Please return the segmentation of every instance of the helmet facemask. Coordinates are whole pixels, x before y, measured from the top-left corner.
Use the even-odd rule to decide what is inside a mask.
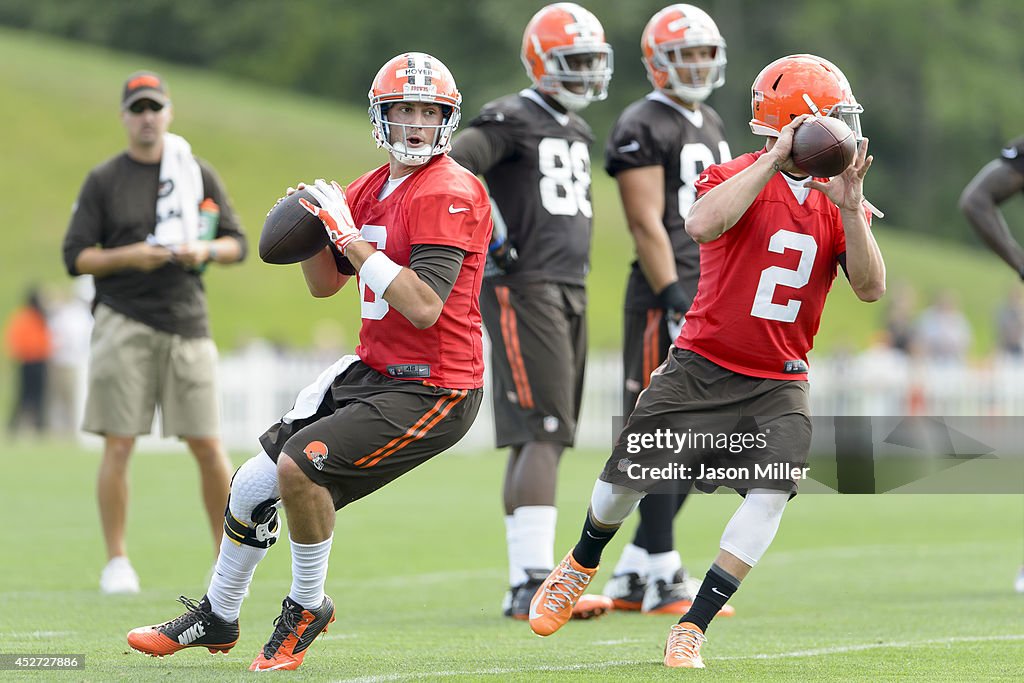
[[[825,115],[828,116],[838,118],[849,126],[853,132],[856,140],[859,145],[863,137],[860,119],[860,114],[864,111],[863,107],[855,101],[851,103],[843,102],[838,103],[829,110]]]
[[[716,44],[696,43],[690,40],[681,40],[653,46],[652,68],[665,72],[670,87],[665,88],[683,101],[697,103],[707,100],[713,90],[723,85],[725,81],[725,69],[727,61],[725,43],[720,40]],[[683,50],[707,45],[714,47],[714,55],[711,60],[696,62],[684,60]],[[689,70],[691,77],[689,82],[683,82],[678,73],[679,70]]]
[[[843,121],[853,132],[858,145],[863,138],[860,121],[860,115],[863,111],[863,107],[853,98],[852,93],[848,95],[849,102],[839,102],[831,107],[827,107],[823,110],[819,109],[810,96],[805,93],[802,98],[808,103],[809,112],[818,115],[837,118]]]
[[[606,100],[608,88],[613,72],[613,51],[609,44],[591,44],[565,47],[552,49],[544,56],[545,74],[537,84],[539,90],[549,95],[568,111],[580,111],[592,102]]]
[[[376,98],[370,101],[369,113],[374,130],[374,137],[378,147],[383,147],[401,163],[408,166],[421,166],[434,157],[449,151],[452,134],[457,127],[461,117],[460,106],[455,103],[444,104],[432,97],[405,97],[398,99]],[[438,124],[405,124],[388,121],[388,110],[393,106],[403,102],[426,102],[436,104],[442,111],[442,122]],[[406,142],[410,129],[422,130],[427,139],[425,144],[412,148],[408,147]],[[397,132],[396,140],[392,143],[392,132]]]

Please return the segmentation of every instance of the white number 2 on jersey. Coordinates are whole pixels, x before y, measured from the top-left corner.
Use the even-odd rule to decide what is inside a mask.
[[[592,206],[588,196],[591,180],[589,150],[582,141],[570,142],[560,138],[543,138],[538,145],[539,169],[542,176],[539,187],[542,205],[552,215],[573,216],[580,212],[589,219],[593,215]]]
[[[790,249],[800,251],[800,260],[795,270],[774,266],[766,268],[761,272],[757,290],[751,310],[751,315],[760,318],[790,323],[794,322],[803,302],[797,299],[790,299],[785,305],[773,303],[775,288],[780,285],[798,289],[808,284],[818,246],[812,236],[785,230],[779,230],[770,237],[768,251],[781,254]]]
[[[389,304],[382,296],[378,296],[370,289],[369,296],[374,297],[373,301],[367,301],[367,288],[365,282],[360,278],[359,287],[361,306],[361,318],[372,320],[382,320],[389,310]],[[361,236],[368,242],[374,245],[377,250],[385,250],[387,241],[387,226],[373,225],[363,225],[360,230]]]

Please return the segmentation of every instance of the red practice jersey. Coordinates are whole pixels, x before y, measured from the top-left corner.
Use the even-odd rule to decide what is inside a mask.
[[[771,379],[807,379],[807,356],[818,328],[824,304],[846,246],[840,211],[822,192],[811,190],[802,205],[781,173],[772,177],[739,221],[719,238],[700,246],[700,277],[697,292],[675,346],[693,351],[721,366],[740,374]],[[698,197],[754,163],[764,150],[707,168],[696,184]]]
[[[481,182],[471,173],[445,155],[440,155],[415,172],[382,201],[377,198],[389,177],[389,166],[385,165],[358,178],[346,188],[346,195],[355,221],[365,239],[399,265],[409,267],[412,246],[417,244],[451,246],[467,252],[459,274],[435,325],[421,331],[360,281],[361,317],[360,342],[356,352],[363,362],[384,375],[455,389],[479,388],[483,383],[482,332],[479,297],[486,253],[492,229],[489,198]],[[408,373],[409,366],[429,367],[429,374]]]

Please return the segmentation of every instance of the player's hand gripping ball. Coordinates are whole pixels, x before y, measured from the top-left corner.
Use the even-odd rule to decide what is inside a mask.
[[[343,189],[335,180],[328,183],[322,179],[316,179],[314,186],[307,188],[316,200],[315,204],[302,198],[298,202],[311,214],[319,218],[330,240],[340,254],[345,255],[348,247],[352,242],[364,240],[355,224]]]
[[[834,117],[817,117],[806,121],[795,130],[792,144],[791,157],[794,164],[810,176],[830,178],[841,174],[853,162],[857,149],[857,143],[854,133],[846,123]]]

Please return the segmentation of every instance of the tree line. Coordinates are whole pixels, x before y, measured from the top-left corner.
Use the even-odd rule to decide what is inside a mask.
[[[876,158],[866,189],[873,202],[887,212],[888,224],[965,241],[975,241],[955,206],[963,184],[1011,138],[1024,134],[1024,4],[1016,0],[860,0],[856,2],[713,0],[695,2],[715,18],[728,44],[727,82],[709,101],[724,118],[734,154],[754,149],[759,143],[748,131],[750,83],[763,65],[787,53],[810,52],[829,58],[844,70],[866,111],[861,120]],[[420,50],[437,55],[453,70],[464,96],[464,117],[470,117],[484,102],[528,84],[519,59],[522,31],[531,14],[546,3],[499,0],[390,0],[385,3],[342,0],[138,0],[124,4],[106,0],[6,0],[0,4],[0,23],[219,71],[364,107],[368,85],[380,64],[402,50]],[[588,0],[581,3],[598,16],[615,51],[615,72],[608,101],[594,105],[584,113],[595,130],[594,165],[599,165],[603,141],[620,110],[650,89],[640,62],[639,36],[648,18],[667,3],[650,0]]]

